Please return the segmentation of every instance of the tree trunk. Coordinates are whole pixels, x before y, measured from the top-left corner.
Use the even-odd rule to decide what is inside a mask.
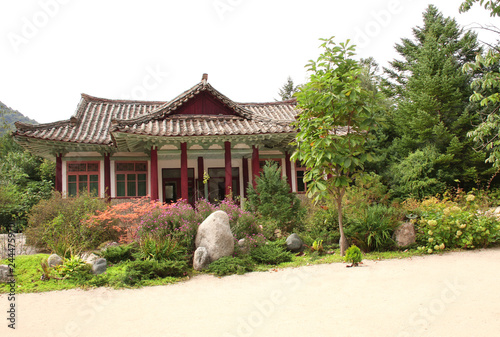
[[[338,221],[339,225],[340,239],[340,243],[339,241],[341,256],[345,256],[345,251],[346,251],[348,247],[348,243],[343,230],[342,204],[343,194],[344,196],[345,189],[343,189],[337,198]]]

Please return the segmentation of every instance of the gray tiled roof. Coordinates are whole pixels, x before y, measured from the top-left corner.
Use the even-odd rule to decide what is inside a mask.
[[[113,138],[111,134],[122,133],[140,135],[169,137],[174,136],[197,136],[242,135],[287,133],[294,133],[295,129],[290,126],[297,113],[295,100],[281,102],[261,103],[236,103],[220,93],[204,80],[190,89],[168,102],[136,101],[103,99],[83,94],[74,116],[69,120],[32,126],[22,123],[16,123],[17,130],[12,134],[17,137],[71,143],[113,146]],[[234,111],[234,115],[176,115],[176,110],[189,100],[202,91],[209,92],[225,105]]]

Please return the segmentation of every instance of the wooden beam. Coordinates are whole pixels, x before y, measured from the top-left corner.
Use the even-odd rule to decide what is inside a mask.
[[[252,173],[253,178],[252,180],[253,186],[255,189],[256,185],[256,179],[260,174],[259,152],[258,148],[256,146],[252,146],[253,151],[252,156]]]
[[[189,191],[188,186],[188,165],[187,148],[187,144],[188,143],[185,142],[181,143],[181,198],[187,201],[189,200],[189,196],[188,195]]]
[[[110,161],[110,153],[105,153],[104,156],[104,183],[105,197],[108,202],[111,200],[111,182]]]
[[[248,158],[244,157],[242,158],[243,176],[243,186],[244,190],[243,193],[245,199],[247,196],[247,191],[249,180],[249,179]]]
[[[62,193],[62,154],[57,154],[56,157],[56,168],[55,187],[56,191]]]
[[[290,191],[292,191],[292,187],[291,170],[291,164],[290,155],[288,151],[286,151],[285,154],[285,172],[287,181],[290,187]]]
[[[151,148],[151,180],[150,178],[151,184],[151,200],[157,200],[159,199],[158,188],[158,164],[157,149],[154,145]]]
[[[231,194],[232,192],[232,176],[231,155],[231,144],[228,140],[224,143],[225,153],[225,194],[226,196]]]

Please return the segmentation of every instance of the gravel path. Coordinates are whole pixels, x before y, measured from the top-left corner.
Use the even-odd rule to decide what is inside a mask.
[[[0,336],[128,336],[167,337],[192,336],[268,336],[272,337],[289,336],[381,336],[385,337],[432,336],[447,337],[500,336],[500,248],[382,261],[365,261],[362,267],[345,269],[345,264],[320,265],[218,278],[205,274],[179,284],[130,290],[112,290],[101,288],[89,291],[75,290],[36,294],[18,294],[16,299],[17,327],[15,331],[8,329],[6,318],[0,318]],[[5,317],[8,304],[6,295],[0,295],[0,311]]]

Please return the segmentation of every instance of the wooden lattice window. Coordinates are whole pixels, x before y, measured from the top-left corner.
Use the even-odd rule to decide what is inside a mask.
[[[307,185],[305,181],[304,182],[304,178],[305,172],[308,170],[304,167],[296,166],[296,189],[297,193],[306,193],[307,189]]]
[[[141,197],[147,195],[147,162],[116,162],[116,192],[117,197]]]
[[[83,191],[87,192],[95,196],[99,196],[99,162],[67,162],[67,193],[69,197],[76,196]]]

